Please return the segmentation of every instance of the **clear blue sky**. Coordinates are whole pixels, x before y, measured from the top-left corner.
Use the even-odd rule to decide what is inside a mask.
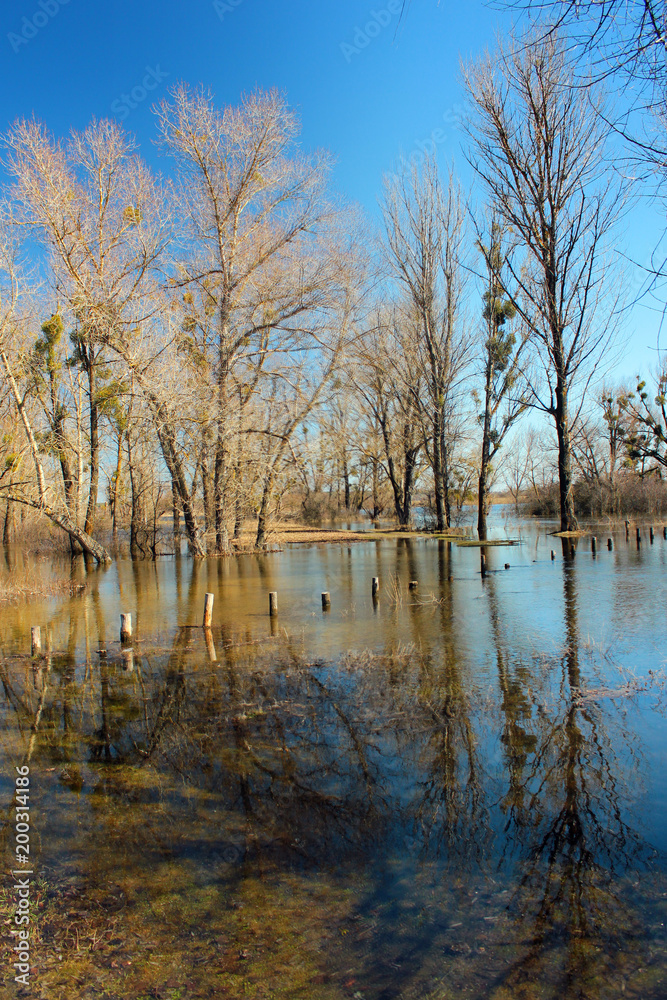
[[[116,116],[137,138],[144,158],[164,169],[152,143],[154,132],[151,106],[179,79],[211,88],[221,104],[236,103],[242,93],[257,86],[281,88],[302,117],[304,147],[326,146],[336,158],[335,183],[347,197],[376,214],[382,173],[392,168],[401,152],[408,154],[435,140],[443,167],[453,159],[465,181],[470,178],[461,151],[456,116],[462,102],[459,75],[459,61],[493,45],[494,31],[510,28],[510,15],[493,10],[477,0],[411,0],[399,18],[400,0],[378,0],[377,4],[347,0],[164,0],[160,3],[124,0],[100,3],[83,0],[17,0],[2,5],[0,130],[19,116],[35,115],[59,135],[86,125],[92,117]],[[658,318],[643,307],[629,314],[624,331],[632,350],[623,367],[629,374],[652,361]],[[627,226],[628,254],[644,261],[663,222],[656,209],[638,208]]]

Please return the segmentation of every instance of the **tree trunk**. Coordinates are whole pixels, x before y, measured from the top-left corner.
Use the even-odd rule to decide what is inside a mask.
[[[8,499],[7,501],[4,521],[3,530],[3,543],[5,546],[10,544],[11,540],[11,536],[13,529],[13,502]],[[10,487],[12,485],[10,480]]]
[[[482,450],[478,488],[478,536],[480,540],[487,540],[488,489],[488,469],[490,461],[490,443],[491,401],[490,397],[493,372],[490,364],[487,364],[486,371],[485,400],[485,407],[483,427]]]
[[[234,507],[235,513],[233,538],[237,539],[240,537],[242,526],[245,507],[244,496],[244,477],[243,473],[244,465],[244,446],[245,436],[241,433],[240,418],[239,414],[239,421],[237,451],[234,472],[235,495],[234,500]]]
[[[208,457],[205,448],[202,453],[201,471],[205,529],[207,533],[213,529],[214,521],[214,515],[213,496],[211,488],[210,472],[208,462]]]
[[[401,514],[399,521],[401,527],[410,527],[412,498],[414,487],[414,475],[415,473],[419,448],[406,450],[405,457],[405,471],[403,485],[403,500]]]
[[[380,513],[379,492],[379,479],[378,470],[379,462],[374,456],[372,459],[372,490],[373,510],[372,519],[374,522],[378,518]]]
[[[216,443],[214,474],[214,497],[215,519],[216,554],[228,555],[230,551],[229,538],[226,520],[227,496],[226,480],[227,476],[227,460],[226,447],[224,439],[224,430],[220,427],[218,439]]]
[[[442,476],[444,496],[445,512],[445,528],[451,527],[451,510],[449,486],[448,446],[445,437],[444,421],[441,430],[441,436]]]
[[[572,459],[568,409],[567,388],[562,379],[558,378],[556,388],[556,399],[555,418],[558,442],[558,464],[561,531],[574,531],[578,529],[578,522],[575,514],[572,487]]]
[[[178,491],[176,484],[172,478],[172,500],[173,522],[173,534],[175,549],[180,548],[180,536],[181,532],[180,527],[180,515]]]
[[[445,498],[442,464],[442,436],[441,431],[442,415],[439,409],[435,416],[433,424],[433,468],[437,532],[443,532],[446,525]]]
[[[84,529],[89,534],[93,532],[96,519],[99,476],[99,411],[96,398],[96,380],[94,363],[92,359],[88,369],[90,404],[90,490]]]
[[[488,487],[487,474],[486,466],[483,466],[478,481],[478,538],[483,541],[487,540]]]
[[[128,468],[130,480],[131,494],[130,543],[130,554],[132,559],[142,558],[143,551],[139,543],[139,534],[142,521],[141,488],[138,471],[135,467],[130,432],[127,436],[128,462]]]
[[[119,433],[117,452],[116,467],[114,478],[114,484],[112,502],[112,534],[115,539],[117,535],[118,505],[120,482],[122,466],[122,454],[123,432]]]
[[[266,479],[264,484],[260,506],[258,513],[257,530],[254,548],[259,551],[265,548],[266,544],[266,535],[268,506],[273,475],[269,474]]]

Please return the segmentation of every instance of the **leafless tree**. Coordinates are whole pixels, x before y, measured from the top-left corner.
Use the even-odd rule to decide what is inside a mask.
[[[162,106],[158,117],[162,139],[177,161],[181,185],[179,194],[188,216],[188,232],[175,283],[189,295],[186,321],[208,366],[212,395],[209,437],[213,448],[212,491],[217,553],[229,552],[230,493],[233,485],[233,420],[229,419],[237,385],[244,384],[248,400],[273,352],[295,350],[317,311],[325,306],[337,266],[329,237],[339,215],[326,196],[327,158],[322,154],[306,156],[295,145],[299,129],[297,118],[277,92],[256,92],[243,98],[239,107],[217,108],[210,94],[180,86]]]
[[[348,356],[349,373],[357,394],[366,425],[377,434],[382,443],[382,465],[392,490],[395,516],[401,526],[409,526],[415,489],[421,472],[420,458],[424,442],[419,402],[423,381],[415,353],[412,332],[399,308],[379,307],[373,317],[369,317],[369,326]],[[376,468],[374,472],[374,513],[378,506],[379,482]],[[372,461],[377,449],[370,454]]]
[[[25,328],[30,319],[20,311],[20,283],[16,244],[13,235],[11,223],[6,217],[0,221],[0,365],[25,435],[34,468],[34,484],[26,481],[11,483],[7,496],[10,500],[27,505],[41,512],[66,533],[81,549],[101,563],[111,561],[107,550],[74,521],[65,503],[61,503],[48,482],[29,407],[29,397],[22,383],[24,372],[20,349],[25,344]],[[15,468],[16,460],[12,456],[11,468]]]
[[[426,391],[417,397],[425,423],[424,443],[433,472],[437,526],[440,532],[450,524],[449,485],[450,463],[448,432],[452,410],[472,356],[472,338],[465,319],[463,307],[466,272],[463,266],[465,251],[465,217],[460,190],[451,174],[445,187],[441,182],[435,158],[428,156],[422,168],[403,165],[394,179],[386,179],[383,207],[387,251],[392,274],[405,296],[405,324],[412,327],[412,351]]]
[[[488,57],[466,69],[465,78],[472,109],[466,126],[470,141],[470,161],[487,188],[503,220],[516,239],[514,250],[505,257],[512,287],[503,287],[532,334],[545,379],[538,384],[531,380],[532,404],[553,418],[557,435],[561,530],[577,529],[572,492],[571,425],[589,381],[609,346],[614,330],[615,300],[604,246],[619,212],[620,196],[608,174],[602,177],[605,130],[600,112],[602,96],[593,84],[587,91],[572,86],[564,44],[557,36],[533,37],[502,46],[495,61]]]
[[[478,243],[486,268],[485,289],[482,296],[484,305],[483,313],[484,327],[482,336],[483,392],[483,409],[479,416],[482,427],[482,441],[478,482],[478,534],[480,539],[486,539],[490,489],[493,473],[493,463],[509,431],[526,408],[527,385],[523,366],[529,337],[519,331],[519,339],[510,325],[516,316],[517,310],[510,298],[505,296],[503,279],[505,268],[502,226],[492,217],[487,238],[481,237]]]

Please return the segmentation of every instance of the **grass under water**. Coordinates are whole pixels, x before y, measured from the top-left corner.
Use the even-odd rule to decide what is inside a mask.
[[[641,772],[641,748],[622,715],[642,699],[661,709],[662,677],[640,685],[601,686],[596,656],[567,648],[556,662],[509,663],[499,650],[495,688],[474,684],[450,650],[437,660],[413,647],[346,658],[334,666],[310,660],[285,637],[255,648],[216,634],[219,661],[208,663],[203,640],[182,629],[172,650],[136,656],[131,671],[116,649],[78,666],[65,656],[32,663],[18,657],[3,660],[3,747],[6,758],[22,762],[30,751],[35,849],[39,880],[33,886],[33,995],[47,997],[265,997],[482,998],[663,996],[667,953],[667,884],[662,863],[632,820],[632,801]],[[10,868],[12,844],[5,828],[6,868]],[[8,920],[13,908],[6,893],[2,905]],[[11,995],[13,985],[7,965],[2,971]],[[39,728],[30,730],[41,704]]]

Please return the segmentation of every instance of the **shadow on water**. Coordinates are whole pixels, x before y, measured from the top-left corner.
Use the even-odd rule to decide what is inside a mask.
[[[559,642],[546,652],[517,640],[512,601],[527,602],[523,585],[490,566],[485,580],[470,576],[469,603],[460,607],[468,564],[458,563],[450,543],[438,541],[431,550],[432,580],[418,546],[408,540],[397,547],[393,569],[398,581],[420,580],[419,593],[390,606],[385,594],[375,615],[368,594],[364,622],[382,621],[388,637],[383,647],[326,658],[315,657],[305,638],[228,615],[208,633],[195,627],[205,586],[230,595],[229,566],[176,562],[168,585],[157,567],[133,567],[120,601],[145,591],[149,571],[156,600],[174,600],[178,622],[165,642],[156,640],[148,606],[136,608],[136,640],[130,649],[109,641],[109,607],[101,584],[73,614],[54,608],[44,655],[33,661],[10,649],[0,663],[3,802],[10,808],[10,764],[29,761],[33,778],[32,833],[36,850],[34,976],[45,996],[192,997],[455,998],[656,998],[665,996],[667,881],[644,786],[659,780],[650,769],[649,721],[661,708],[661,685],[631,684],[581,632],[580,565],[568,547],[550,577]],[[276,585],[276,563],[266,556],[255,569],[267,589]],[[249,563],[234,569],[233,588],[254,586]],[[14,848],[6,821],[1,839],[8,870]],[[356,601],[350,554],[346,604]],[[15,989],[7,969],[2,969],[8,996]]]

